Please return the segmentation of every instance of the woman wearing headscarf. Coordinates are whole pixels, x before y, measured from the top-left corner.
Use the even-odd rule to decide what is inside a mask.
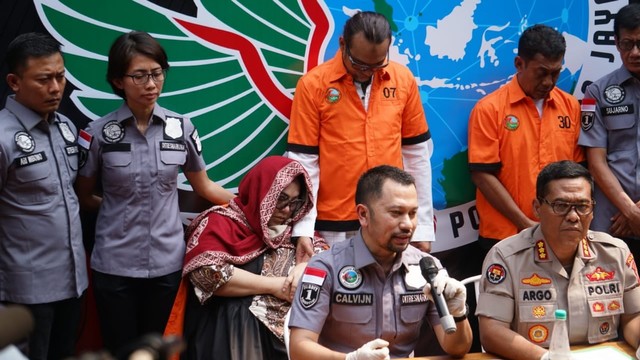
[[[239,195],[226,206],[215,206],[196,217],[187,230],[188,243],[183,275],[190,283],[184,326],[184,337],[188,345],[185,355],[187,359],[288,359],[283,341],[284,320],[297,285],[307,263],[296,263],[295,257],[296,247],[291,237],[292,225],[309,212],[313,205],[310,179],[302,166],[296,161],[281,156],[272,156],[264,159],[248,172],[239,185]],[[323,239],[316,237],[313,241],[314,251],[318,252],[327,246]]]

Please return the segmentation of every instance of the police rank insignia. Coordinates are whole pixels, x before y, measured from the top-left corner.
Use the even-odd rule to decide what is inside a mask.
[[[174,117],[168,117],[165,119],[164,132],[165,136],[170,139],[177,139],[182,138],[183,134],[182,123],[182,119]]]
[[[57,124],[60,132],[66,143],[71,144],[75,143],[76,139],[75,135],[73,133],[70,128],[68,124],[64,122],[60,122]]]
[[[593,127],[596,107],[596,103],[595,99],[586,98],[581,101],[581,126],[584,131],[588,131]]]
[[[14,139],[17,146],[25,153],[30,153],[34,151],[35,147],[35,141],[31,135],[24,131],[19,131],[14,135]]]
[[[125,129],[117,120],[113,120],[108,122],[103,126],[102,133],[105,141],[111,143],[115,143],[119,142],[124,138],[125,134]]]
[[[363,280],[361,272],[353,266],[349,265],[342,268],[339,273],[338,278],[339,276],[339,282],[344,288],[349,289],[356,289],[361,285]]]
[[[197,129],[194,129],[194,130],[190,136],[191,139],[193,143],[198,154],[199,156],[202,152],[202,146],[198,133]]]
[[[519,126],[519,121],[517,117],[513,115],[507,115],[504,120],[504,127],[508,130],[512,131],[516,130]]]
[[[338,102],[341,98],[341,94],[339,90],[335,88],[332,87],[327,89],[325,97],[325,101],[330,104],[334,104]]]
[[[327,274],[325,270],[311,267],[308,266],[305,270],[301,282],[300,301],[303,308],[308,309],[314,306],[317,302],[319,298],[321,288],[325,280]]]

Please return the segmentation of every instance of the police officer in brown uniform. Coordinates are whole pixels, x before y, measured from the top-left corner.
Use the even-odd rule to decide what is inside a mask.
[[[585,168],[571,160],[548,164],[538,175],[536,187],[536,198],[533,203],[534,211],[540,223],[500,242],[491,249],[484,261],[479,300],[476,313],[479,317],[481,342],[486,350],[508,359],[546,359],[556,309],[566,309],[568,318],[569,339],[571,344],[592,344],[615,339],[623,333],[626,341],[636,349],[640,340],[640,292],[638,273],[634,259],[625,243],[604,233],[587,230],[593,217],[593,179]]]

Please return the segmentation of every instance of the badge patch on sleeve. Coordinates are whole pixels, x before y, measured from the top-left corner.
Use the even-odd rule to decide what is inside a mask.
[[[198,154],[199,155],[201,155],[202,151],[202,146],[198,133],[197,129],[194,129],[194,130],[190,136],[191,139],[195,147]]]
[[[311,267],[307,267],[301,280],[300,302],[304,309],[308,309],[314,306],[317,302],[319,298],[321,287],[325,280],[327,273],[323,270]]]
[[[78,145],[87,150],[89,150],[91,145],[92,137],[93,136],[84,130],[80,130],[78,137]]]
[[[596,103],[595,99],[589,98],[584,98],[581,103],[581,126],[584,131],[588,131],[593,127],[596,108]]]
[[[486,272],[486,276],[489,282],[493,284],[500,284],[505,279],[506,275],[506,269],[500,264],[493,264],[488,267]]]

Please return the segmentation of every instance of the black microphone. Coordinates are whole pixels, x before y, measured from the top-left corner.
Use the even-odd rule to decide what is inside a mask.
[[[0,308],[0,349],[2,349],[9,345],[19,342],[27,338],[33,329],[34,325],[34,320],[32,314],[25,306],[17,305],[9,305],[3,308]]]
[[[441,324],[447,334],[455,333],[457,329],[453,316],[449,312],[446,302],[442,294],[437,294],[433,284],[435,278],[439,271],[432,257],[423,257],[419,262],[422,275],[431,286],[431,294],[440,318]]]

